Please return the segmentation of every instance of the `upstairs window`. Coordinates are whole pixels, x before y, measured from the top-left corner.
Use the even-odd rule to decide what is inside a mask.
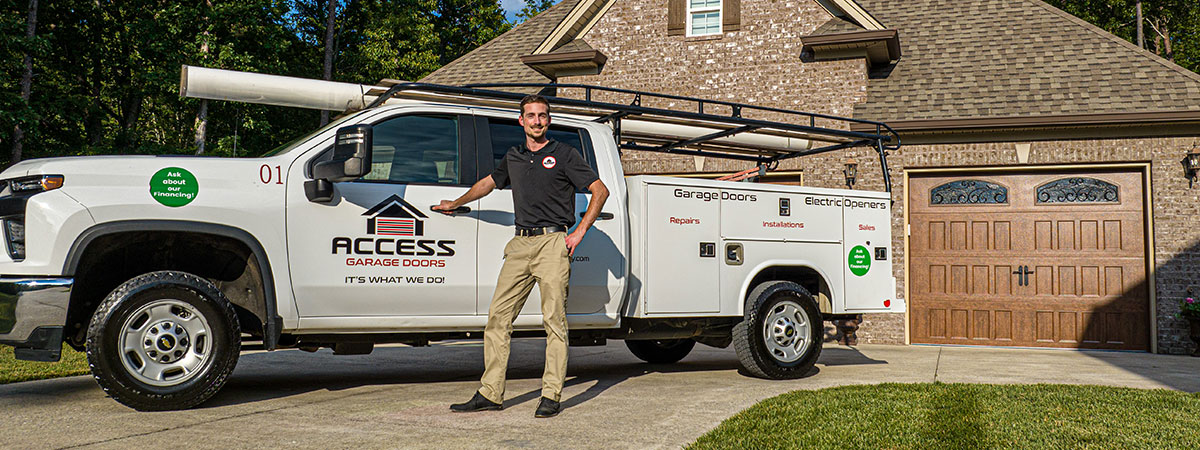
[[[667,0],[667,35],[672,36],[688,37],[695,36],[718,36],[724,33],[740,31],[741,22],[740,17],[740,0]]]
[[[721,8],[722,0],[688,0],[688,9],[687,24],[688,36],[699,36],[717,34],[721,34]]]

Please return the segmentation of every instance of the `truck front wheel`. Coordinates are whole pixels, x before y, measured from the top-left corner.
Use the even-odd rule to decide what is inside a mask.
[[[803,287],[795,283],[784,281],[774,281],[761,284],[754,289],[748,297],[743,321],[734,326],[733,337],[736,352],[744,368],[750,373],[758,377],[774,379],[794,379],[808,374],[819,357],[822,345],[822,323],[816,303],[809,292]]]
[[[93,316],[89,326],[86,349],[89,365],[96,380],[106,393],[119,402],[138,410],[163,410],[186,409],[204,402],[221,388],[235,367],[240,351],[240,331],[235,310],[223,294],[210,281],[182,272],[162,271],[142,275],[125,282],[108,295]]]
[[[687,356],[694,347],[696,342],[690,339],[667,339],[663,340],[625,340],[626,345],[635,356],[646,362],[654,364],[668,364],[677,362]]]

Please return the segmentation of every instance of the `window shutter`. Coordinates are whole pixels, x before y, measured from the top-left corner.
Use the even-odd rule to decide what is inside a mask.
[[[667,35],[684,35],[686,24],[686,0],[667,0],[668,4],[668,14]]]
[[[722,0],[722,32],[728,32],[740,30],[740,0]]]

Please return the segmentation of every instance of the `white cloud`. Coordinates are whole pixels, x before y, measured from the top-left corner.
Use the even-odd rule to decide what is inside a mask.
[[[508,20],[512,21],[516,19],[516,15],[526,6],[524,0],[501,0],[501,5],[505,12],[505,16]]]

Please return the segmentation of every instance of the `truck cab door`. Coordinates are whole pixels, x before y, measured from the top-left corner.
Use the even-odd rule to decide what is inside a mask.
[[[476,311],[476,248],[477,222],[474,212],[452,218],[429,210],[443,199],[454,199],[466,192],[477,176],[473,120],[460,109],[439,113],[394,113],[366,119],[374,126],[371,173],[356,181],[335,183],[336,194],[330,203],[308,202],[299,181],[306,178],[305,167],[293,167],[287,206],[287,236],[292,284],[303,328],[362,327],[340,320],[353,317],[474,315]],[[307,166],[322,157],[316,149]]]
[[[609,187],[611,194],[603,209],[606,219],[596,221],[573,255],[567,310],[569,322],[574,325],[599,324],[616,320],[626,277],[627,264],[624,255],[625,242],[623,195],[617,184],[622,182],[607,171],[597,170],[603,182]],[[480,200],[478,314],[487,315],[503,260],[503,249],[515,233],[513,200],[511,187],[497,190]],[[488,176],[510,147],[524,143],[526,135],[514,116],[491,116],[476,111],[481,176]],[[605,165],[598,163],[589,133],[585,128],[571,126],[567,120],[556,120],[547,137],[577,148],[594,170]],[[540,326],[540,321],[532,321],[541,315],[539,290],[535,287],[520,314],[531,321],[517,323],[533,323]],[[589,204],[592,195],[587,190],[576,192],[575,213],[576,225]],[[604,164],[620,164],[606,160]]]

